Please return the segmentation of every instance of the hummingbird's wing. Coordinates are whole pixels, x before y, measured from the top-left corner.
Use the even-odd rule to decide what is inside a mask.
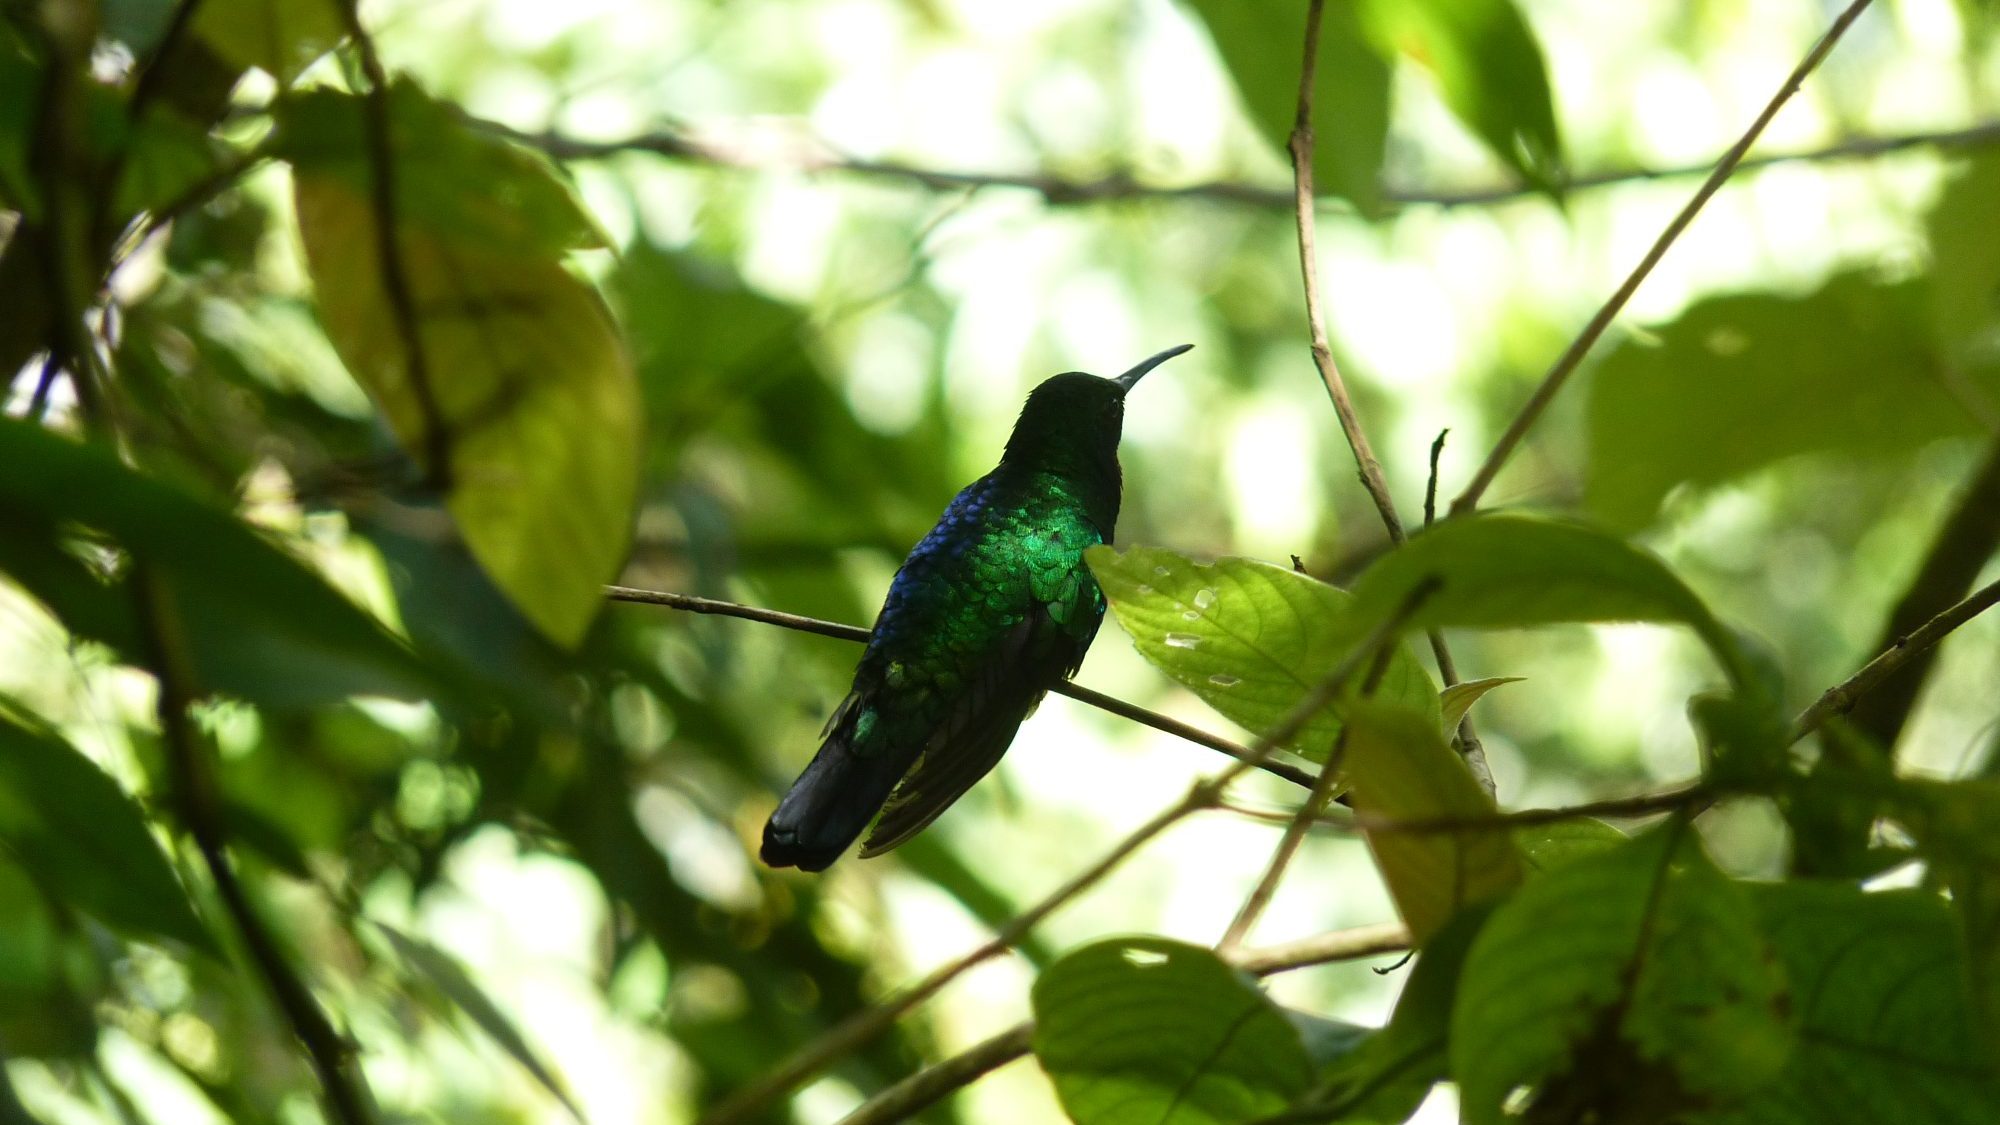
[[[887,852],[922,830],[996,765],[1012,743],[1020,723],[1032,712],[1050,687],[1076,671],[1102,617],[1103,596],[1081,566],[1031,581],[1034,603],[1025,617],[1008,631],[1001,645],[983,661],[955,707],[929,741],[917,763],[892,793],[860,853],[864,859]]]

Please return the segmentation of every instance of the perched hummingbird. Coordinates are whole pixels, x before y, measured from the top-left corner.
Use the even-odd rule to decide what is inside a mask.
[[[1151,369],[1193,347],[1184,345],[1159,352],[1113,380],[1075,371],[1048,378],[1031,392],[996,468],[961,491],[899,568],[848,693],[827,722],[820,749],[766,823],[760,856],[770,866],[822,871],[881,813],[860,854],[879,855],[917,834],[998,763],[1022,722],[1050,688],[1076,672],[1103,618],[1105,597],[1082,559],[1086,548],[1111,541],[1120,503],[1121,475],[1117,457],[1126,394]]]

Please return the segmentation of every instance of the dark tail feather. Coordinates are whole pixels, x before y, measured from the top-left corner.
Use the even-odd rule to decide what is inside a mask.
[[[881,752],[864,757],[855,755],[849,746],[850,722],[841,722],[792,786],[766,824],[760,854],[764,863],[775,868],[794,866],[807,871],[820,872],[843,854],[878,812],[910,764],[902,755]]]

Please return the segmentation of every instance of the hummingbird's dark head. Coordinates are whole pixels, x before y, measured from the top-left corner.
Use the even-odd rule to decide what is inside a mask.
[[[1146,374],[1160,364],[1191,349],[1193,345],[1181,345],[1153,355],[1116,378],[1105,378],[1081,372],[1066,372],[1043,381],[1031,393],[1015,425],[1001,464],[1070,472],[1107,465],[1116,473],[1116,448],[1121,433],[1126,393]]]

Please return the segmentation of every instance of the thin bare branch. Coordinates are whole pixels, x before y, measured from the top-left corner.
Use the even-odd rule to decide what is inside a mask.
[[[1026,1020],[958,1054],[929,1067],[876,1094],[842,1121],[840,1125],[881,1125],[908,1120],[936,1102],[1010,1062],[1030,1053],[1035,1023]],[[1407,950],[1409,943],[1408,931],[1398,923],[1387,923],[1322,934],[1283,945],[1243,951],[1230,958],[1239,968],[1263,976],[1315,965]]]
[[[396,156],[392,128],[390,84],[373,39],[359,17],[359,0],[329,0],[339,11],[369,86],[364,101],[366,142],[368,146],[377,251],[384,296],[405,355],[408,380],[425,424],[422,446],[426,483],[441,492],[450,487],[451,436],[432,380],[419,323],[419,316],[399,235]]]
[[[1393,544],[1402,544],[1406,535],[1380,464],[1371,447],[1332,353],[1318,283],[1314,171],[1313,94],[1324,0],[1310,0],[1304,37],[1304,53],[1296,102],[1295,124],[1288,142],[1294,180],[1293,205],[1312,358],[1332,402],[1362,481]],[[1480,743],[1469,724],[1461,724],[1460,751],[1476,779],[1490,795],[1496,790]],[[1432,630],[1426,634],[1445,686],[1457,683],[1457,669],[1442,633]],[[1433,501],[1426,499],[1427,524]]]
[[[685,594],[608,585],[607,596],[616,601],[663,606],[687,612],[739,618],[837,639],[866,643],[871,634],[868,629],[798,615]],[[1238,759],[1249,762],[1252,753],[1242,746],[1182,722],[1066,680],[1052,688],[1054,692]],[[1312,785],[1312,774],[1291,764],[1266,759],[1257,763],[1258,769],[1308,790]]]
[[[883,1033],[905,1014],[971,968],[1005,952],[1049,916],[1105,877],[1144,845],[1189,814],[1214,806],[1231,783],[1291,740],[1344,689],[1357,671],[1400,631],[1408,616],[1436,591],[1436,582],[1418,585],[1393,615],[1381,623],[1270,730],[1260,735],[1249,748],[1250,761],[1237,761],[1215,774],[1194,784],[1180,800],[1157,813],[1098,860],[1002,927],[988,941],[930,973],[915,984],[846,1019],[748,1087],[728,1099],[706,1119],[707,1125],[723,1125],[762,1119],[772,1104],[832,1063]]]
[[[855,159],[797,130],[751,139],[743,126],[713,126],[700,131],[665,129],[613,140],[585,140],[556,133],[517,130],[493,121],[467,118],[471,125],[507,135],[560,160],[604,160],[628,154],[650,154],[673,160],[751,172],[831,173],[911,185],[942,192],[997,188],[1032,192],[1051,205],[1076,205],[1140,199],[1201,200],[1270,209],[1291,209],[1296,202],[1293,188],[1225,181],[1170,185],[1148,182],[1143,171],[1124,169],[1090,180],[1045,173],[948,170],[895,161]],[[1953,129],[1848,138],[1816,148],[1744,158],[1738,171],[1751,171],[1789,163],[1828,163],[1861,160],[1920,149],[1956,150],[2000,144],[2000,122],[1988,121]],[[1458,208],[1547,198],[1542,190],[1519,183],[1467,189],[1384,188],[1383,198],[1392,206]],[[1693,164],[1661,167],[1612,169],[1572,177],[1564,186],[1570,194],[1630,183],[1689,178],[1713,172],[1715,159]],[[1334,196],[1320,196],[1315,201],[1320,208],[1351,210],[1351,204]]]
[[[1743,163],[1745,156],[1778,112],[1868,6],[1871,0],[1853,0],[1784,81],[1736,144],[1726,152],[1694,195],[1663,231],[1637,265],[1558,358],[1510,424],[1466,488],[1452,503],[1451,514],[1460,516],[1473,510],[1523,439],[1629,299],[1703,207]]]
[[[1830,688],[1798,716],[1791,731],[1794,742],[1815,730],[1833,716],[1846,713],[1864,696],[1897,671],[1926,652],[1963,624],[2000,602],[2000,581],[1994,581],[1933,617],[1894,643],[1848,679]]]
[[[1312,358],[1320,374],[1356,462],[1363,482],[1393,543],[1402,543],[1404,533],[1378,459],[1374,454],[1332,353],[1319,291],[1312,159],[1314,150],[1312,97],[1324,0],[1310,0],[1295,121],[1288,143],[1294,175],[1294,206],[1301,271]]]
[[[1993,441],[1944,521],[1917,571],[1888,617],[1876,650],[1887,650],[1933,615],[1965,597],[1990,559],[2000,550],[2000,470],[2000,440]],[[1873,742],[1892,754],[1932,667],[1936,649],[1915,656],[1855,706],[1851,722]]]
[[[207,752],[188,717],[191,677],[171,591],[142,565],[133,576],[141,623],[158,684],[156,714],[181,817],[240,936],[244,951],[305,1051],[319,1082],[328,1117],[342,1125],[366,1125],[373,1120],[365,1084],[355,1064],[355,1047],[336,1030],[301,977],[292,968],[275,936],[259,917],[229,858],[221,792]]]

